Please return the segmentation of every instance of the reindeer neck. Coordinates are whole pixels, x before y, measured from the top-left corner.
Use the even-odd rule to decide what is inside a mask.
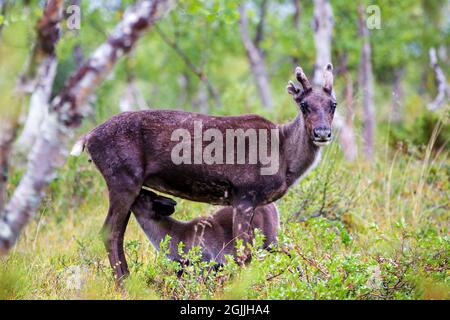
[[[302,114],[300,112],[294,120],[281,126],[281,131],[284,138],[283,149],[281,151],[286,162],[286,178],[288,186],[290,186],[309,171],[320,159],[320,148],[314,145],[308,136]]]
[[[151,242],[154,247],[159,250],[160,242],[168,235],[173,239],[178,237],[173,234],[174,227],[180,223],[180,222],[170,217],[164,217],[160,219],[156,219],[146,218],[145,221],[145,232],[148,238]]]

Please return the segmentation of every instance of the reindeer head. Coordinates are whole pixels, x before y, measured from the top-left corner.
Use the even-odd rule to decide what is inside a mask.
[[[332,72],[333,68],[331,64],[327,64],[324,71],[324,82],[322,88],[314,88],[312,87],[302,69],[298,66],[295,70],[296,77],[301,86],[289,80],[287,88],[288,93],[291,94],[298,105],[303,115],[304,120],[307,133],[312,142],[319,147],[328,144],[331,140],[331,130],[334,113],[337,103],[332,89],[333,81],[333,76]]]
[[[141,215],[145,215],[153,219],[159,219],[164,216],[168,216],[174,213],[176,204],[175,200],[162,196],[158,195],[151,191],[142,188],[140,193],[132,205],[131,210],[136,214]]]

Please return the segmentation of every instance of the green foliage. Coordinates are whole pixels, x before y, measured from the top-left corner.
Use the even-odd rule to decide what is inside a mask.
[[[429,69],[427,51],[430,46],[448,45],[448,27],[440,17],[440,0],[427,1],[384,1],[380,3],[382,29],[370,31],[376,84],[376,158],[369,164],[361,156],[353,163],[344,162],[337,142],[324,149],[321,164],[277,202],[281,216],[279,243],[270,252],[259,249],[263,239],[259,233],[251,249],[254,259],[244,267],[239,267],[232,257],[217,271],[203,261],[198,246],[187,252],[179,246],[184,266],[167,258],[169,238],[163,240],[159,253],[155,251],[132,217],[124,243],[131,274],[122,293],[114,289],[114,280],[99,232],[107,211],[108,201],[105,183],[85,154],[79,158],[70,158],[51,184],[43,205],[23,233],[16,247],[0,264],[0,299],[226,299],[449,299],[450,283],[448,260],[450,247],[448,234],[450,177],[448,109],[436,114],[426,111],[426,105],[435,89],[434,78]],[[302,1],[299,29],[293,26],[293,8],[291,2],[270,1],[261,47],[264,53],[276,107],[270,111],[261,107],[239,33],[237,8],[239,1],[211,0],[181,0],[176,9],[158,23],[158,27],[205,74],[220,96],[223,106],[219,109],[208,96],[210,114],[230,115],[256,113],[276,122],[289,121],[296,114],[297,108],[285,91],[286,81],[293,78],[293,58],[297,59],[308,74],[312,71],[315,55],[311,25],[313,8],[312,1]],[[95,112],[87,118],[79,130],[80,135],[118,112],[118,103],[130,75],[134,75],[138,86],[151,108],[176,108],[199,111],[195,103],[202,85],[177,52],[163,41],[160,34],[152,30],[142,38],[129,57],[119,62],[113,73],[98,89],[94,102]],[[33,3],[26,12],[18,0],[1,16],[0,85],[2,115],[19,114],[20,108],[13,94],[15,82],[34,38],[34,26],[42,11],[40,2]],[[82,2],[82,28],[78,31],[64,30],[57,48],[59,65],[53,93],[58,92],[75,67],[73,48],[79,44],[85,58],[102,42],[120,19],[125,7],[134,1],[122,1],[121,6],[91,8],[88,2]],[[361,43],[357,28],[357,2],[332,0],[335,20],[333,39],[333,61],[337,71],[335,90],[340,101],[344,81],[339,72],[342,56],[347,56],[350,73],[356,84]],[[404,68],[405,101],[402,105],[403,119],[401,123],[390,123],[391,103],[391,84],[394,68]],[[208,205],[177,199],[175,218],[184,220],[211,213],[216,209]],[[13,160],[8,189],[9,196],[23,174],[24,168]],[[250,34],[253,38],[259,20],[258,1],[252,1],[249,11]],[[355,128],[360,149],[361,114],[360,96],[358,92],[355,96]],[[449,70],[444,61],[440,62],[444,70]],[[238,242],[238,253],[244,249]]]
[[[27,228],[17,247],[2,263],[0,281],[3,297],[9,299],[49,298],[218,299],[449,299],[448,257],[450,253],[450,240],[448,236],[448,203],[444,195],[449,190],[450,172],[442,155],[434,155],[429,160],[420,153],[412,155],[397,152],[386,159],[381,155],[372,167],[363,162],[348,164],[341,159],[337,145],[333,145],[327,149],[319,166],[277,203],[282,220],[278,243],[269,251],[259,249],[264,238],[258,231],[252,249],[252,263],[240,268],[230,256],[226,264],[216,272],[211,264],[202,261],[199,246],[186,253],[182,244],[178,247],[184,265],[167,259],[170,237],[161,242],[160,251],[156,252],[132,218],[126,235],[125,250],[131,273],[125,284],[125,292],[115,291],[113,278],[99,232],[107,209],[105,189],[102,179],[93,169],[79,168],[84,162],[82,158],[66,164],[59,179],[53,185],[45,207]],[[209,214],[215,208],[180,200],[176,219],[188,219],[201,214]],[[81,194],[79,201],[66,201],[69,178],[77,181],[73,192]],[[237,242],[238,257],[244,248]],[[82,189],[89,184],[89,193]]]
[[[393,146],[401,146],[408,152],[413,152],[418,147],[423,147],[427,146],[435,130],[438,130],[433,147],[436,151],[442,148],[448,149],[450,140],[450,127],[448,124],[449,119],[447,115],[442,115],[432,112],[426,112],[421,115],[411,124],[407,124],[403,123],[395,126],[390,127],[391,142]]]

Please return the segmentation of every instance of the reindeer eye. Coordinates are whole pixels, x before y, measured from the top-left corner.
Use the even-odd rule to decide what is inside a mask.
[[[337,106],[337,103],[336,102],[332,102],[331,107],[331,112],[334,113]]]
[[[305,102],[301,102],[300,105],[301,111],[304,113],[308,112],[308,106]]]

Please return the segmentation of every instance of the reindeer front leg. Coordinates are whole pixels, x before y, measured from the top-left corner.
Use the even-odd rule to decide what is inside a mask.
[[[233,238],[237,240],[241,238],[244,246],[244,251],[242,256],[236,255],[236,260],[239,265],[243,265],[249,262],[251,258],[251,254],[250,250],[247,246],[248,242],[250,244],[254,237],[253,229],[251,228],[251,224],[253,217],[255,206],[247,202],[238,205],[233,207]]]

